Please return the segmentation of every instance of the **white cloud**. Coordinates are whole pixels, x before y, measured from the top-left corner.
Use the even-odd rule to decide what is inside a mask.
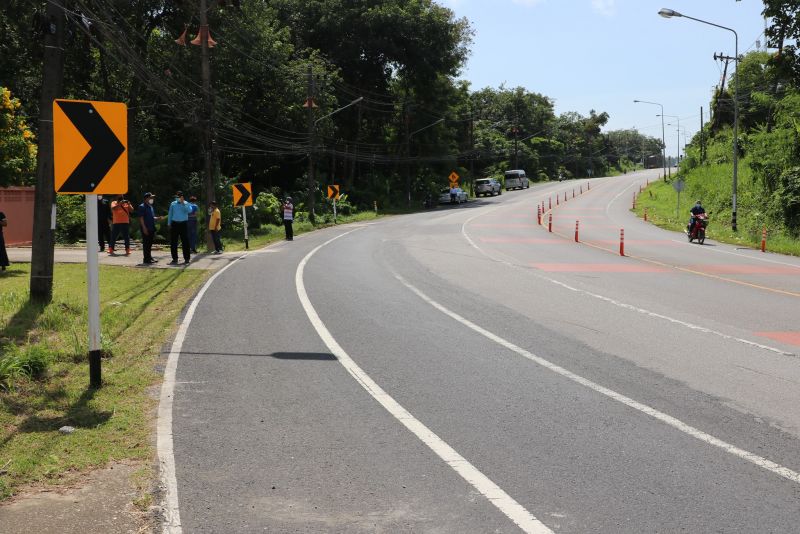
[[[604,16],[609,17],[614,15],[616,10],[616,0],[591,0],[592,6],[594,11]]]

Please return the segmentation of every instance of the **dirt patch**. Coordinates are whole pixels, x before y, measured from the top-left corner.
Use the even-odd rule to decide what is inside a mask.
[[[56,533],[63,534],[85,534],[89,532],[144,534],[152,532],[151,514],[136,509],[133,503],[141,493],[135,482],[135,473],[141,469],[141,465],[117,463],[107,468],[88,473],[77,483],[68,488],[35,488],[17,495],[9,502],[0,505],[0,523],[4,534]]]

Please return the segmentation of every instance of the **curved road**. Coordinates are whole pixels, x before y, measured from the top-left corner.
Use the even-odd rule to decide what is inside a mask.
[[[635,218],[629,210],[633,192],[657,174],[645,172],[604,179],[541,185],[453,208],[325,230],[248,255],[220,274],[203,294],[186,329],[177,364],[172,425],[180,525],[185,532],[796,532],[800,514],[800,322],[800,260],[714,243],[712,223],[706,246],[689,245],[682,235],[663,231]],[[552,200],[553,234],[537,224],[536,209]],[[625,228],[627,258],[618,256],[619,228]],[[575,220],[580,220],[580,244],[574,241]]]

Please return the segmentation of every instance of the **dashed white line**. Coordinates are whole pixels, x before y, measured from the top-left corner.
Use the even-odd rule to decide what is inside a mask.
[[[395,273],[394,277],[425,302],[444,314],[477,333],[513,352],[535,363],[568,379],[651,417],[701,441],[721,449],[726,452],[782,477],[800,485],[800,473],[728,443],[683,422],[678,419],[612,390],[574,373],[530,352],[500,337],[472,322],[435,301],[400,276]]]

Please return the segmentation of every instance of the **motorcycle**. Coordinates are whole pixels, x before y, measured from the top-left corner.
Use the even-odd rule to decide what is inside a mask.
[[[705,239],[706,230],[709,220],[708,214],[701,213],[694,216],[695,221],[690,230],[687,227],[687,236],[690,243],[696,239],[698,244],[703,244]]]

